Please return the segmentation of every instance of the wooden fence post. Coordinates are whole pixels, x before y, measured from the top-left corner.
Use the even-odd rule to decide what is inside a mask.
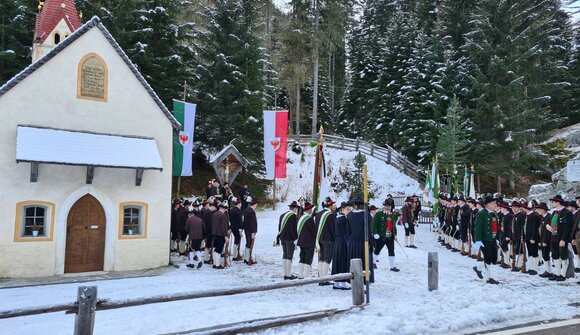
[[[371,142],[370,144],[370,154],[373,158],[374,156],[374,146]]]
[[[438,290],[438,253],[436,252],[429,252],[428,255],[428,289],[429,291]]]
[[[78,289],[77,296],[78,310],[75,319],[74,335],[91,335],[93,334],[95,319],[95,312],[97,300],[97,286],[80,286]]]
[[[352,299],[353,305],[358,306],[363,304],[365,300],[364,291],[363,271],[362,260],[360,259],[352,259],[350,262],[350,270],[353,275],[353,279],[351,281],[352,295]]]
[[[357,150],[358,152],[359,148],[359,138],[356,139],[355,150]]]
[[[391,164],[391,157],[392,153],[391,152],[391,148],[389,147],[387,147],[388,153],[387,163],[390,164]]]

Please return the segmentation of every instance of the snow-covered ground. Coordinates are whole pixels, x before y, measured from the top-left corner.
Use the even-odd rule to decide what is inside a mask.
[[[386,250],[381,256],[375,284],[371,286],[371,304],[363,309],[323,320],[268,330],[265,334],[423,334],[457,334],[553,318],[569,318],[580,313],[580,309],[567,305],[580,300],[580,291],[575,279],[559,284],[531,276],[495,268],[496,277],[502,285],[487,285],[477,278],[471,268],[476,261],[450,252],[439,245],[427,226],[421,226],[416,241],[418,249],[405,249],[409,257],[405,257],[400,248],[396,248],[398,266],[402,272],[394,273],[387,270]],[[95,334],[149,334],[175,332],[246,320],[300,313],[324,309],[349,307],[351,303],[351,292],[333,290],[328,286],[311,286],[227,297],[192,300],[97,312]],[[75,300],[78,285],[98,284],[98,296],[115,300],[159,294],[270,283],[282,281],[281,249],[272,247],[277,225],[277,218],[284,210],[259,212],[259,230],[256,245],[257,264],[251,267],[237,263],[227,270],[214,270],[206,266],[197,271],[184,267],[156,277],[122,279],[79,284],[67,284],[9,289],[0,289],[0,310],[29,307],[71,302]],[[0,334],[72,334],[75,315],[52,313],[43,315],[0,320]],[[439,251],[440,289],[431,293],[427,289],[427,251]]]
[[[287,155],[288,162],[287,167],[287,178],[276,180],[276,194],[278,199],[289,203],[302,197],[311,200],[316,149],[302,146],[302,154],[297,154],[289,148]],[[369,199],[376,205],[380,205],[389,193],[394,196],[403,195],[422,194],[420,184],[415,180],[404,174],[394,167],[374,157],[366,156],[369,180],[372,184],[370,189],[375,190],[375,199]],[[330,197],[339,202],[348,200],[349,195],[347,191],[339,191],[331,186],[345,184],[343,177],[345,171],[353,172],[355,168],[353,162],[357,152],[330,148],[325,148],[325,156],[327,169]]]

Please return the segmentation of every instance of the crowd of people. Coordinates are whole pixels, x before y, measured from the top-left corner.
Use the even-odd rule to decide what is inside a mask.
[[[233,261],[243,261],[250,266],[257,263],[252,255],[258,226],[256,214],[257,199],[251,197],[248,185],[244,184],[239,193],[241,197],[235,197],[227,182],[222,186],[218,180],[210,180],[208,183],[205,201],[196,197],[192,199],[174,199],[171,218],[171,242],[170,251],[188,256],[190,268],[201,268],[203,264],[213,265],[213,269],[223,269],[229,266],[228,262],[231,256]],[[242,240],[246,241],[242,249]],[[230,249],[234,251],[230,256]],[[229,247],[233,242],[233,248]]]
[[[439,235],[439,242],[453,252],[458,252],[462,255],[478,259],[483,262],[472,268],[480,279],[485,278],[488,284],[499,284],[493,277],[493,265],[516,272],[520,272],[541,277],[553,281],[564,281],[580,271],[580,232],[579,228],[580,214],[580,196],[574,201],[567,201],[560,195],[556,195],[549,200],[550,205],[527,199],[505,199],[499,194],[476,198],[466,198],[462,195],[456,196],[440,195],[439,200],[439,207],[434,224]],[[543,266],[543,271],[538,271],[538,266]]]
[[[369,240],[369,265],[370,275],[369,282],[374,282],[374,270],[378,267],[377,260],[382,248],[387,247],[391,272],[400,272],[395,265],[395,243],[397,243],[397,225],[404,226],[406,239],[405,247],[416,248],[414,244],[415,229],[421,209],[419,200],[416,196],[407,198],[400,212],[396,211],[394,198],[390,195],[384,200],[382,210],[371,204],[368,212],[364,212],[364,201],[359,198],[337,205],[330,197],[321,203],[320,210],[316,211],[315,205],[301,199],[290,203],[288,211],[282,214],[279,219],[277,238],[273,245],[282,245],[284,280],[302,279],[310,276],[315,253],[318,261],[318,276],[323,277],[329,274],[349,273],[350,259],[365,259],[365,240]],[[347,281],[338,281],[333,283],[327,282],[320,283],[321,286],[332,285],[334,289],[351,290]],[[298,269],[297,276],[292,273],[293,254],[299,246]],[[365,230],[368,235],[365,239]]]

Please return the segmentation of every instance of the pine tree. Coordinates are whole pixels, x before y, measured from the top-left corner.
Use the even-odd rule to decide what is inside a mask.
[[[442,170],[446,170],[452,171],[454,167],[467,162],[468,156],[470,149],[470,134],[471,128],[469,119],[466,118],[465,110],[461,107],[458,99],[454,96],[451,101],[445,117],[445,124],[439,130],[439,139],[437,143],[437,157],[442,167]]]
[[[32,48],[35,17],[38,2],[31,0],[5,0],[0,2],[0,86],[3,84],[31,63],[31,52]]]
[[[475,136],[478,144],[475,157],[484,172],[501,179],[507,177],[513,189],[518,178],[522,173],[529,174],[538,158],[531,145],[542,140],[548,129],[555,126],[554,121],[560,121],[550,109],[551,93],[556,92],[562,86],[560,81],[550,73],[561,73],[561,67],[565,64],[555,56],[555,50],[566,51],[565,38],[561,31],[555,30],[554,10],[549,1],[501,1],[484,0],[480,3],[472,17],[473,26],[467,36],[466,46],[475,72],[474,93],[475,99],[474,122],[477,130]],[[491,155],[504,158],[490,160]]]
[[[250,162],[253,168],[259,170],[262,165],[262,140],[260,136],[256,136],[257,130],[261,129],[262,107],[262,95],[264,90],[261,43],[257,30],[257,19],[255,2],[250,0],[238,1],[218,0],[207,6],[204,14],[207,19],[205,30],[200,37],[199,54],[202,62],[194,72],[199,84],[196,88],[195,100],[198,104],[196,139],[202,142],[210,149],[219,150],[232,141]]]

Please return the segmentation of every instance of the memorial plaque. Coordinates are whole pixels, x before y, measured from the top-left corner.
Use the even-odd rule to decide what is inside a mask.
[[[96,56],[90,56],[82,62],[79,68],[79,85],[80,87],[79,92],[79,97],[100,100],[106,100],[106,69],[104,63],[99,60]]]
[[[571,160],[567,162],[567,181],[570,182],[576,182],[580,181],[580,160]]]

